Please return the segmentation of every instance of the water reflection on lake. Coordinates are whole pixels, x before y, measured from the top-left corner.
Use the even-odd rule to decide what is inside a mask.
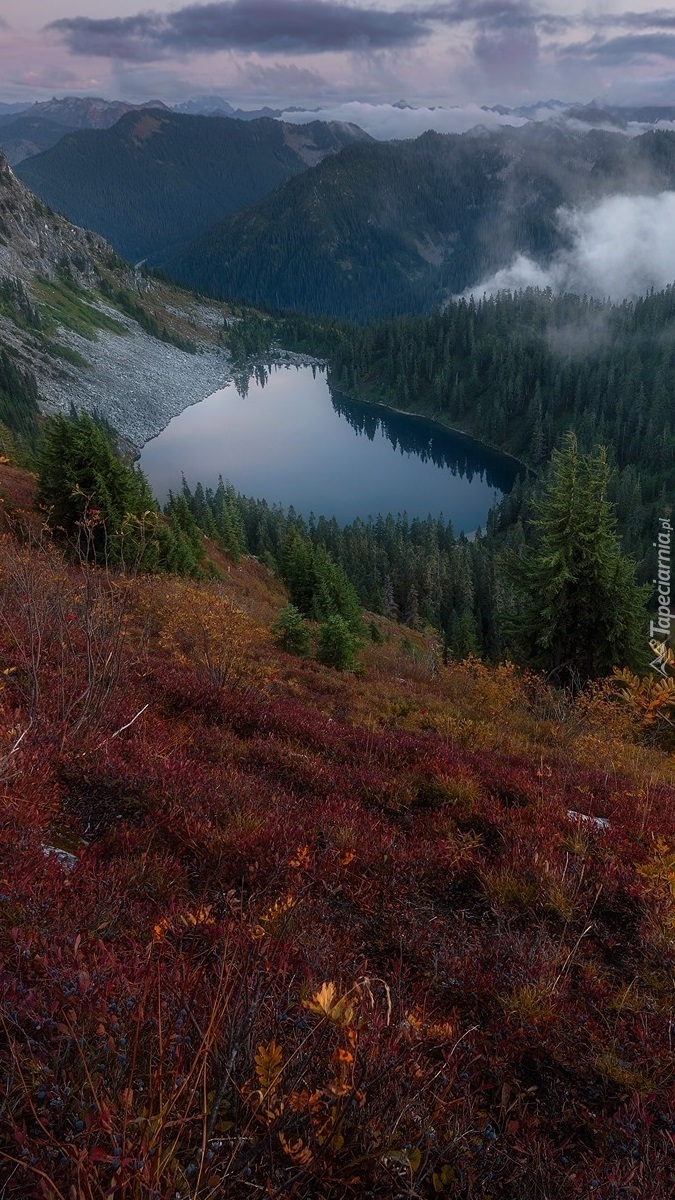
[[[406,512],[411,517],[443,514],[460,531],[473,532],[484,520],[495,499],[510,489],[518,473],[517,464],[477,443],[424,419],[348,399],[330,390],[322,368],[285,366],[257,372],[245,387],[228,386],[174,418],[166,429],[144,447],[140,462],[159,501],[164,503],[170,490],[178,491],[183,473],[192,488],[197,482],[216,488],[220,474],[242,493],[287,507],[292,505],[300,513],[333,516],[341,523],[386,513]]]

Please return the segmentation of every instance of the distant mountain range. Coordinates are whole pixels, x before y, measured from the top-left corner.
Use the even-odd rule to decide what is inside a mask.
[[[276,187],[355,141],[370,142],[369,136],[355,126],[318,121],[300,127],[265,118],[250,122],[174,113],[169,110],[145,107],[127,112],[111,128],[70,131],[45,153],[23,160],[16,168],[19,177],[45,202],[77,224],[103,234],[123,257],[136,261],[193,238],[230,213],[254,203]]]
[[[0,104],[0,147],[11,166],[53,147],[68,132],[73,130],[108,129],[129,112],[149,109],[183,114],[230,118],[247,121],[263,118],[279,118],[283,109],[266,107],[255,110],[236,109],[223,98],[216,95],[204,95],[170,108],[159,99],[137,104],[124,101],[111,101],[95,97],[66,97],[27,105],[15,104]]]
[[[608,104],[598,99],[586,104],[572,103],[551,99],[543,102],[513,107],[501,105],[481,106],[486,113],[496,113],[503,117],[512,116],[538,122],[546,120],[575,120],[594,128],[613,126],[618,129],[627,130],[631,124],[639,124],[657,126],[661,123],[675,120],[675,105],[663,105],[621,106]]]
[[[302,113],[307,120],[324,120],[322,108],[272,107],[266,106],[253,110],[235,107],[219,94],[208,93],[169,107],[160,100],[137,103],[93,97],[73,97],[57,98],[28,105],[0,103],[0,147],[12,166],[55,145],[69,129],[108,129],[129,112],[147,109],[250,121],[263,118],[278,119],[285,114]],[[598,100],[585,105],[550,99],[546,101],[513,107],[498,104],[481,106],[486,116],[511,117],[518,123],[525,121],[550,121],[574,126],[580,123],[591,128],[615,129],[631,133],[631,126],[654,126],[675,120],[675,106],[611,106]],[[415,111],[414,106],[402,99],[388,108],[410,113]],[[440,114],[454,111],[437,105],[429,110]]]
[[[491,129],[480,125],[465,134],[426,133],[415,140],[377,141],[354,124],[316,119],[302,125],[234,110],[223,97],[207,95],[186,102],[178,113],[159,103],[135,106],[90,98],[46,101],[19,115],[0,115],[0,139],[14,136],[17,153],[28,146],[42,150],[19,162],[16,173],[51,208],[106,237],[120,254],[134,262],[146,260],[199,290],[224,299],[240,298],[270,307],[357,318],[407,311],[426,311],[505,266],[519,253],[545,265],[566,240],[555,213],[563,205],[579,205],[614,193],[675,188],[675,133],[657,126],[675,120],[675,107],[572,106],[554,99],[515,110],[497,106],[483,111],[515,120]],[[394,106],[406,119],[411,106],[403,99]]]
[[[0,102],[0,115],[8,115],[17,114],[25,111],[28,106],[20,103],[10,103]]]
[[[71,97],[35,103],[18,114],[12,112],[0,114],[0,146],[10,164],[14,165],[57,144],[66,133],[75,130],[104,130],[113,126],[118,120],[129,112],[142,110],[149,107],[167,109],[160,101],[149,104],[134,105],[121,101],[108,101],[98,98],[85,98]]]
[[[0,146],[8,162],[13,166],[30,157],[50,148],[70,131],[69,127],[47,118],[39,116],[33,116],[28,113],[17,116],[5,117],[0,116]]]
[[[246,110],[239,108],[235,108],[225,99],[216,95],[205,95],[187,101],[181,104],[173,106],[172,111],[194,115],[220,116],[246,120],[253,120],[261,118],[279,118],[284,111],[295,111],[291,109],[273,108],[267,106],[254,110]]]
[[[510,263],[520,252],[543,264],[566,243],[555,214],[561,205],[576,205],[615,193],[675,188],[675,132],[651,132],[634,138],[593,130],[582,134],[552,123],[531,124],[460,135],[426,134],[414,141],[355,144],[282,186],[254,206],[230,216],[174,254],[163,256],[160,263],[173,277],[215,297],[236,297],[271,307],[360,319],[397,312],[426,311]]]

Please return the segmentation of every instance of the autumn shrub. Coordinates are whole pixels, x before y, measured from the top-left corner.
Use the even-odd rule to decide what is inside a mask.
[[[45,1200],[238,1200],[250,1193],[322,1200],[458,1197],[476,1200],[539,1200],[543,1197],[672,1200],[675,1090],[672,1076],[673,876],[675,797],[667,754],[643,746],[630,774],[589,756],[584,737],[602,728],[603,699],[569,723],[566,748],[539,741],[551,710],[515,672],[461,664],[400,678],[396,645],[370,646],[366,678],[279,655],[241,604],[240,578],[200,584],[164,577],[128,582],[109,604],[123,604],[118,669],[106,675],[110,613],[101,575],[63,562],[51,546],[3,545],[0,657],[0,1192]],[[83,695],[99,619],[105,702],[63,738],[64,697]],[[517,734],[524,748],[501,747],[498,734]]]
[[[85,723],[98,724],[113,717],[113,699],[125,667],[125,652],[134,598],[134,581],[81,563],[75,571],[67,568],[61,555],[48,537],[27,532],[23,544],[7,534],[0,542],[0,633],[13,689],[21,692],[31,719],[48,717],[60,727],[62,736],[78,731]]]
[[[644,737],[668,748],[675,746],[675,653],[666,643],[652,641],[651,648],[659,667],[658,673],[653,670],[647,675],[639,676],[627,669],[615,670],[614,679],[627,710]]]
[[[668,933],[675,931],[675,842],[669,844],[664,838],[656,838],[650,849],[649,857],[636,868],[645,881],[653,897],[655,908],[655,915],[661,918]]]
[[[265,646],[266,634],[239,608],[231,601],[221,584],[193,584],[170,581],[152,581],[144,588],[144,600],[150,617],[156,622],[159,645],[179,663],[196,669],[197,673],[216,687],[236,686],[240,689],[264,687],[268,676],[267,668],[261,659],[261,651]]]

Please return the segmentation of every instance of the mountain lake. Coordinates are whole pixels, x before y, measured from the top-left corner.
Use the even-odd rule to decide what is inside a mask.
[[[524,469],[514,460],[430,420],[369,403],[347,399],[329,388],[324,367],[284,365],[258,369],[247,384],[230,384],[204,400],[187,408],[143,448],[139,462],[159,502],[164,504],[170,491],[179,492],[183,475],[192,489],[198,482],[215,489],[220,475],[242,493],[308,515],[335,517],[341,525],[359,519],[406,512],[409,517],[441,516],[452,521],[456,533],[471,534],[485,522],[489,509],[510,488]]]

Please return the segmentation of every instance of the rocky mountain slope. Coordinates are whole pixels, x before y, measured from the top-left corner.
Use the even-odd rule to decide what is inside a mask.
[[[182,291],[146,277],[121,261],[102,238],[75,226],[54,213],[26,189],[0,155],[0,355],[17,370],[34,381],[43,411],[66,410],[72,404],[102,413],[130,444],[139,447],[188,404],[204,397],[231,378],[229,357],[219,344],[224,321],[223,305],[199,303]],[[4,396],[5,422],[11,426],[11,397]],[[0,378],[0,401],[4,393]]]
[[[496,131],[476,130],[462,136],[427,133],[412,142],[356,144],[285,185],[253,207],[229,217],[190,244],[161,261],[173,276],[215,296],[236,296],[275,307],[363,319],[385,313],[426,310],[511,262],[517,252],[545,263],[565,241],[555,214],[561,205],[576,205],[618,192],[657,191],[675,187],[675,133],[658,131],[633,138],[599,130],[577,133],[549,122]]]
[[[22,162],[17,173],[43,200],[75,222],[105,235],[119,253],[135,261],[198,235],[223,216],[254,203],[281,184],[349,144],[371,139],[355,126],[317,121],[305,126],[286,125],[274,120],[241,121],[220,117],[190,116],[156,108],[128,113],[112,129],[71,133],[46,153]]]

